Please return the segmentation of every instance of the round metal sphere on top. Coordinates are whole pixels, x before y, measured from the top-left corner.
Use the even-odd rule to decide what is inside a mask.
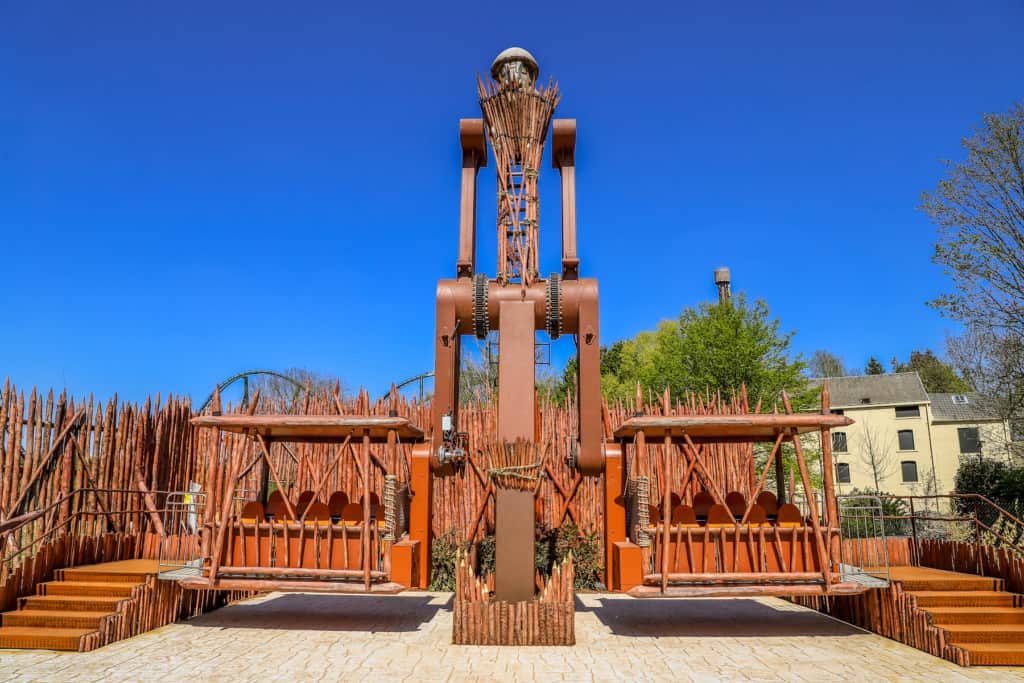
[[[518,47],[510,47],[501,52],[494,60],[491,66],[491,75],[495,80],[503,82],[508,80],[510,76],[532,83],[536,82],[539,72],[539,65],[533,56],[525,49]]]

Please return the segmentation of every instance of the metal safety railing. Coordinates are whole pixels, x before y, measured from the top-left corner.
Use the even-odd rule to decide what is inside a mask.
[[[204,522],[206,502],[206,494],[194,491],[178,491],[167,494],[163,519],[163,524],[166,536],[161,540],[158,562],[159,578],[171,580],[201,574],[203,562],[201,536]]]
[[[839,571],[841,580],[859,583],[874,588],[880,588],[889,586],[889,562],[883,504],[880,497],[871,495],[837,496],[841,537]]]

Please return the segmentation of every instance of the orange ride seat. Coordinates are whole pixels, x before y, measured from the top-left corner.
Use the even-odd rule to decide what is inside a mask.
[[[693,507],[698,520],[702,522],[707,520],[710,509],[715,503],[713,496],[706,491],[701,491],[694,495],[693,502]]]
[[[661,513],[660,508],[654,505],[648,505],[649,523],[653,526],[659,524],[661,520]]]
[[[695,511],[691,506],[683,505],[679,505],[673,509],[671,520],[672,525],[680,525],[684,527],[699,527]]]
[[[714,504],[709,510],[706,523],[708,527],[730,527],[735,525],[735,519],[733,515],[727,507],[719,504]]]
[[[751,508],[751,512],[747,518],[746,524],[751,527],[757,527],[770,526],[765,509],[760,505],[755,503]]]
[[[265,512],[267,516],[271,517],[276,521],[284,521],[291,520],[292,518],[284,501],[283,498],[280,500],[272,501],[267,504]]]
[[[299,499],[295,508],[296,514],[301,517],[310,504],[316,500],[316,494],[312,491],[307,490],[300,493]]]
[[[338,522],[341,518],[343,510],[348,503],[348,496],[343,492],[337,491],[332,493],[329,499],[328,504],[331,518],[333,522]]]
[[[798,508],[790,502],[779,507],[777,517],[777,526],[782,527],[799,527],[804,525],[804,521]]]
[[[341,522],[347,526],[352,526],[361,524],[363,517],[363,513],[362,506],[356,503],[349,503],[344,506],[341,516]]]
[[[741,520],[746,511],[746,500],[743,494],[739,492],[733,491],[727,494],[725,499],[728,509],[736,520]]]
[[[243,523],[252,523],[264,521],[265,512],[262,504],[257,501],[250,501],[245,504],[241,512],[240,518]]]
[[[777,515],[778,509],[778,504],[776,495],[769,491],[763,491],[756,497],[756,503],[762,507],[769,519],[773,519]]]
[[[326,504],[319,502],[313,502],[308,507],[305,514],[305,519],[306,523],[322,525],[330,524],[331,520],[331,515],[330,508]]]

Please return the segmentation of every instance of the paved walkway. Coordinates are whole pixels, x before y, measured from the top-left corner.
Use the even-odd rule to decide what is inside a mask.
[[[394,597],[276,594],[250,600],[85,654],[0,650],[0,683],[31,681],[180,681],[184,683],[242,681],[298,683],[308,681],[540,681],[557,680],[586,681],[663,680],[672,682],[735,680],[780,681],[1024,681],[1024,668],[961,668],[889,640],[859,630],[819,614],[776,599],[637,600],[615,595],[581,595],[577,613],[577,646],[573,648],[509,648],[450,646],[450,594],[407,593]]]

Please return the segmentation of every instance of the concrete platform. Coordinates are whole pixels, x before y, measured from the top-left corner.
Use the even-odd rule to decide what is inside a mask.
[[[857,629],[823,615],[774,598],[742,599],[738,598],[641,601],[618,595],[590,594],[578,597],[575,648],[507,648],[451,645],[451,594],[409,592],[391,597],[299,594],[275,594],[235,604],[188,622],[174,624],[85,654],[0,650],[0,683],[39,681],[246,681],[350,681],[373,680],[446,681],[731,681],[1024,681],[1024,668],[962,668],[884,638]]]

